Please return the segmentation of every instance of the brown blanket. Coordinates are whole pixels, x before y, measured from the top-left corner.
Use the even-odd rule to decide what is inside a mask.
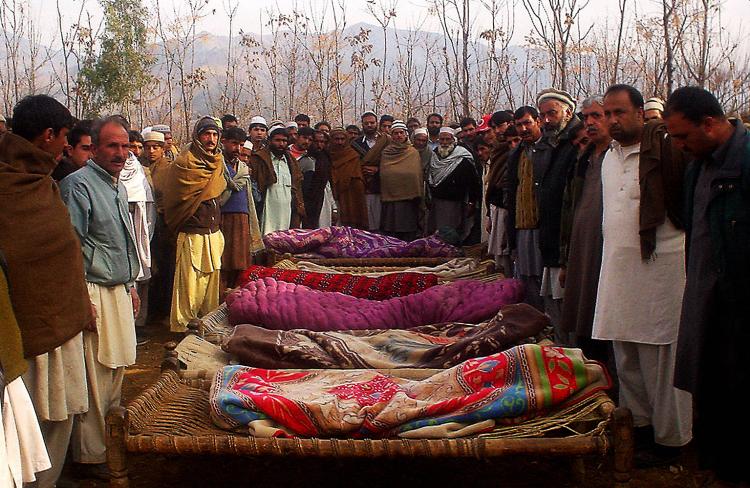
[[[339,369],[404,368],[449,368],[468,359],[490,355],[512,347],[540,333],[549,323],[548,317],[525,303],[504,306],[492,320],[476,325],[453,323],[423,326],[405,330],[374,330],[317,332],[301,329],[287,331],[271,330],[250,325],[238,325],[231,336],[222,347],[242,364],[262,368],[335,368]]]
[[[338,225],[364,229],[368,229],[368,220],[365,193],[365,184],[361,169],[359,155],[355,149],[348,145],[339,150],[330,149],[332,189],[338,205],[339,219]]]
[[[80,242],[73,229],[68,212],[60,196],[58,187],[50,176],[57,163],[50,154],[36,147],[22,137],[7,132],[0,140],[0,249],[4,253],[8,266],[8,279],[12,304],[22,334],[25,358],[35,356],[51,351],[76,335],[92,320],[90,302],[84,278],[84,268]]]

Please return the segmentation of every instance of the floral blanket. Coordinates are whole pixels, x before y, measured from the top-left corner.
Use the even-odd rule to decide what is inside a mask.
[[[285,369],[300,368],[342,369],[449,368],[471,358],[485,356],[505,350],[537,335],[550,324],[549,317],[527,304],[505,305],[492,320],[476,325],[453,323],[422,326],[406,330],[375,330],[320,332],[301,329],[286,331],[271,330],[251,325],[238,325],[221,348],[241,364],[256,367]]]
[[[493,428],[498,421],[526,419],[543,414],[551,408],[576,401],[599,390],[609,387],[609,379],[602,366],[583,357],[580,350],[527,344],[482,358],[471,359],[423,380],[408,380],[383,374],[374,370],[324,370],[292,371],[260,369],[243,366],[227,366],[216,374],[210,393],[211,418],[216,425],[225,429],[246,429],[254,436],[379,438],[396,436],[415,437],[451,437],[474,434]]]
[[[374,258],[397,257],[454,257],[460,254],[459,249],[444,242],[435,235],[409,242],[402,241],[398,239],[354,228],[333,226],[311,230],[303,229],[291,229],[269,233],[263,237],[266,247],[280,253],[303,254],[310,257],[339,258]]]
[[[420,293],[378,301],[357,298],[339,293],[313,290],[305,286],[265,278],[250,282],[229,294],[226,299],[230,325],[251,324],[277,330],[304,329],[316,331],[378,329],[403,329],[424,325],[452,322],[478,323],[491,318],[505,305],[520,302],[523,298],[523,285],[517,280],[507,279],[487,283],[469,280],[434,286]]]
[[[356,297],[374,300],[381,300],[418,293],[438,284],[438,276],[433,274],[415,273],[394,273],[377,277],[371,277],[341,273],[326,273],[274,268],[256,265],[252,265],[243,271],[238,280],[238,285],[243,286],[249,282],[263,278],[271,278],[280,281],[303,285],[315,290],[337,292]]]

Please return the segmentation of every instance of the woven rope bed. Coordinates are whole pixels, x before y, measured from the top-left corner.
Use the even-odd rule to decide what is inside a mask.
[[[454,439],[374,439],[256,438],[219,429],[210,422],[208,398],[212,372],[180,372],[178,361],[168,359],[163,366],[163,372],[155,384],[145,390],[126,407],[112,408],[107,417],[107,461],[112,474],[110,487],[128,488],[127,453],[155,453],[177,455],[207,455],[377,458],[382,457],[471,457],[479,459],[512,455],[547,456],[570,456],[580,461],[580,456],[614,454],[614,477],[617,484],[629,482],[632,462],[632,417],[628,409],[618,408],[603,392],[564,409],[552,412],[542,417],[514,425],[501,427],[483,435]],[[416,379],[434,374],[435,370],[412,370],[382,370],[389,374]]]

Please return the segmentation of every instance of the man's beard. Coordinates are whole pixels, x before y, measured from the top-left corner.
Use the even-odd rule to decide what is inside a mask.
[[[558,126],[554,127],[549,127],[551,128],[545,127],[543,130],[543,134],[548,137],[556,138],[563,130],[567,126],[570,121],[572,117],[565,115]]]
[[[273,147],[270,148],[270,149],[272,153],[278,157],[283,155],[285,152],[286,151],[282,148],[283,149],[277,149]]]
[[[456,146],[455,144],[450,144],[452,145],[446,146],[448,147],[438,146],[437,152],[440,158],[445,158],[449,156],[452,153]]]
[[[434,137],[438,135],[439,135],[440,127],[428,127],[427,129],[430,136]]]

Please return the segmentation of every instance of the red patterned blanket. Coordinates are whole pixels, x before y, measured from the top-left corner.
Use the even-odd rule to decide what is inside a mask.
[[[244,286],[249,282],[260,279],[269,278],[280,281],[302,285],[315,290],[341,293],[355,297],[373,300],[383,300],[391,298],[405,296],[420,292],[438,284],[438,275],[422,273],[395,273],[377,277],[370,277],[341,273],[325,273],[283,269],[252,265],[242,272],[238,280],[239,286]]]

